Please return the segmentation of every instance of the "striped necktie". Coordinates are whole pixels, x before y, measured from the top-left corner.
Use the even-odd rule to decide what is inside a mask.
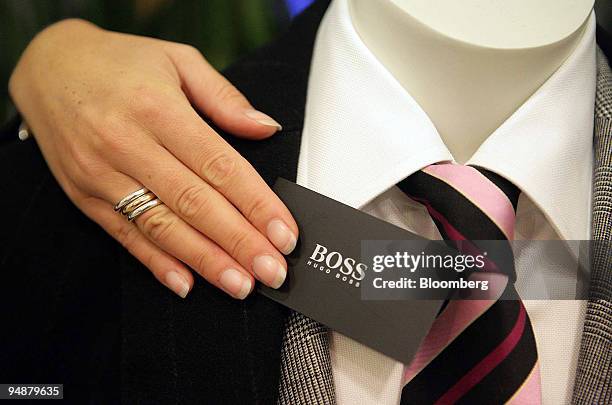
[[[426,337],[421,344],[413,361],[405,368],[401,404],[496,404],[511,403],[523,405],[541,403],[539,367],[534,335],[528,315],[513,285],[514,279],[512,275],[490,272],[476,273],[471,276],[490,280],[492,284],[497,285],[499,294],[490,298],[473,300],[451,300],[443,307]],[[512,184],[494,173],[468,166],[444,163],[429,166],[400,182],[397,186],[410,197],[425,206],[444,239],[461,247],[466,241],[491,240],[513,240],[516,207],[520,191]],[[497,299],[503,290],[504,299]]]

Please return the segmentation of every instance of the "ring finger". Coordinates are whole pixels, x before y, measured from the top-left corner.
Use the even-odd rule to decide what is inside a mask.
[[[250,273],[246,270],[215,243],[185,222],[162,203],[138,216],[134,221],[140,232],[161,249],[189,266],[209,282],[235,298],[244,299],[253,289],[254,281]],[[142,187],[134,180],[128,176],[116,172],[107,179],[100,179],[98,187],[107,191],[102,193],[109,204],[109,210],[124,197]]]
[[[131,174],[169,206],[171,210],[196,230],[219,246],[245,268],[253,272],[258,279],[273,288],[279,288],[285,280],[287,264],[284,258],[266,237],[265,237],[222,195],[178,160],[166,149],[151,139],[144,138],[138,145],[138,154],[133,147],[129,156],[115,155],[115,162],[120,171]]]

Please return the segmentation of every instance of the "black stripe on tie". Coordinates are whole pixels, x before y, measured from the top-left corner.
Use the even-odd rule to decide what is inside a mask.
[[[467,239],[478,245],[478,240],[500,240],[507,241],[506,237],[495,223],[478,207],[456,189],[439,179],[424,172],[420,171],[413,174],[398,184],[399,188],[410,197],[423,204],[428,203]],[[498,245],[494,246],[489,245],[481,249],[489,253],[488,259],[496,263],[500,272],[506,274],[513,283],[516,278],[513,255],[511,247]],[[431,216],[448,246],[455,247],[439,220]]]
[[[516,212],[519,197],[520,193],[520,189],[512,183],[501,176],[497,174],[482,168],[473,166],[477,170],[486,177],[495,185],[507,196]]]
[[[535,340],[529,317],[527,316],[525,327],[523,334],[513,351],[495,368],[474,387],[456,403],[459,404],[475,404],[484,402],[494,404],[502,404],[506,402],[513,396],[526,380],[537,361],[537,353],[531,345]]]
[[[496,224],[479,208],[457,190],[441,180],[422,171],[413,174],[398,184],[399,188],[409,196],[421,202],[425,200],[468,240],[503,240],[507,239]]]
[[[498,301],[494,304],[465,330],[402,389],[401,405],[418,404],[432,404],[443,395],[486,356],[503,342],[515,325],[520,309],[520,302],[513,300]]]

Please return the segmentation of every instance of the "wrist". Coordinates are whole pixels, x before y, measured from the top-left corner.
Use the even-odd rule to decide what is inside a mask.
[[[46,41],[59,38],[64,39],[69,38],[73,40],[80,37],[71,37],[67,35],[81,35],[85,33],[102,31],[102,28],[86,20],[78,18],[70,18],[58,21],[48,26],[37,34],[33,40],[32,43],[39,40]]]
[[[13,101],[17,107],[21,107],[20,102],[30,94],[32,89],[36,89],[41,80],[47,81],[51,68],[59,66],[57,62],[63,63],[69,59],[68,55],[76,50],[82,44],[94,43],[92,36],[105,32],[94,24],[84,20],[72,18],[59,21],[45,28],[36,35],[24,50],[9,79],[9,92]]]
[[[32,40],[23,53],[22,59],[34,55],[49,57],[65,54],[67,51],[76,49],[81,44],[90,42],[90,37],[104,31],[94,24],[82,19],[70,18],[53,23],[38,33]]]

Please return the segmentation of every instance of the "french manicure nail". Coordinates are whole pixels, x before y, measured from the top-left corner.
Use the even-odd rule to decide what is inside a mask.
[[[221,285],[225,290],[227,292],[235,298],[239,299],[243,299],[247,297],[251,290],[252,284],[250,279],[238,270],[230,268],[224,271],[220,277],[219,281]]]
[[[282,126],[276,121],[269,116],[257,110],[252,109],[245,111],[245,114],[248,118],[253,120],[263,125],[276,127],[278,131],[282,130]]]
[[[296,237],[286,224],[282,221],[278,219],[274,219],[268,224],[267,229],[267,237],[283,254],[287,255],[291,253],[294,249],[296,245],[297,241]]]
[[[189,285],[186,279],[177,272],[172,271],[165,274],[165,285],[182,298],[185,298],[189,292]]]
[[[262,255],[256,257],[253,262],[253,272],[257,275],[258,279],[265,283],[267,285],[275,289],[280,287],[283,283],[286,277],[286,270],[277,259],[269,255]]]

